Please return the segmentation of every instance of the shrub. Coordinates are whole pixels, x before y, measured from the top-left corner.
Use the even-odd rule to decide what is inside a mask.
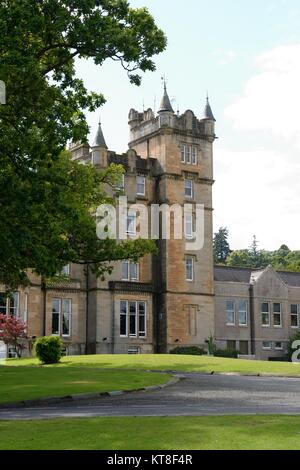
[[[38,339],[35,344],[35,348],[36,354],[40,361],[45,364],[54,364],[59,362],[61,357],[61,349],[63,344],[61,338],[54,336],[48,336],[46,337],[42,337]]]
[[[207,354],[205,350],[199,347],[193,346],[189,347],[177,347],[169,352],[171,353],[169,354],[188,355],[198,355],[200,356],[205,355]]]
[[[215,357],[232,358],[238,358],[238,355],[240,353],[236,350],[228,349],[221,350],[223,349],[217,349],[216,351],[215,349],[214,355]]]

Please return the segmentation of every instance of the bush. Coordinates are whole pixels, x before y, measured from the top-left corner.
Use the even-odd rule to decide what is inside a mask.
[[[171,353],[169,354],[188,355],[196,355],[200,356],[205,355],[207,354],[205,350],[199,347],[193,346],[189,347],[177,347],[169,352]]]
[[[220,350],[222,349],[217,349],[216,351],[215,349],[214,356],[217,357],[229,358],[233,358],[237,359],[239,354],[240,353],[236,350],[228,349]]]
[[[62,341],[59,337],[53,336],[49,336],[45,337],[38,338],[35,344],[35,348],[36,354],[40,361],[45,364],[54,364],[59,362],[61,357]]]

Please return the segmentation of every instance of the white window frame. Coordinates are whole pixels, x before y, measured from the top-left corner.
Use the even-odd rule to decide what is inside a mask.
[[[68,298],[62,298],[61,301],[61,333],[62,337],[71,337],[72,329],[72,299]],[[66,315],[68,316],[69,326],[69,333],[63,333],[64,320],[64,316]],[[64,303],[67,302],[68,302],[70,307],[69,312],[65,311],[64,308]]]
[[[290,314],[291,328],[294,329],[299,329],[299,304],[290,304]],[[292,317],[296,317],[297,319],[297,326],[293,326],[292,323]],[[295,306],[297,307],[297,314],[293,313],[292,312],[292,307]]]
[[[283,324],[282,319],[283,321],[282,314],[282,304],[279,302],[273,302],[272,307],[272,315],[273,327],[276,328],[282,328],[283,326]],[[274,319],[275,315],[280,315],[280,325],[275,325],[275,323]],[[280,312],[274,312],[274,305],[280,305]]]
[[[194,239],[194,218],[193,214],[185,214],[184,220],[185,232],[185,238],[188,239]]]
[[[120,302],[120,319],[121,319],[121,305],[123,302],[126,306],[126,334],[122,336],[120,331],[120,338],[128,338],[143,339],[147,338],[147,305],[146,301],[138,301],[126,300],[122,299]],[[130,334],[130,315],[130,304],[135,304],[135,334]],[[140,309],[139,311],[140,304],[144,304],[144,317],[145,331],[140,330]],[[120,321],[120,328],[121,330],[121,320]],[[124,312],[122,315],[125,315]]]
[[[192,165],[197,165],[198,163],[198,151],[197,147],[192,146],[194,147],[191,148],[192,156]]]
[[[270,328],[271,324],[271,317],[270,306],[270,302],[266,301],[262,302],[261,303],[261,326],[264,328]],[[263,321],[263,314],[268,314],[269,321],[268,324],[264,324]],[[263,304],[267,304],[268,306],[268,312],[264,311],[263,310]]]
[[[238,305],[238,316],[239,326],[242,327],[247,327],[248,325],[248,304],[247,300],[239,300]],[[245,317],[246,321],[245,323],[241,323],[240,313],[245,313]],[[245,303],[245,310],[241,310],[241,304],[244,303]]]
[[[11,304],[11,300],[9,296],[6,296],[5,301],[5,305],[0,306],[3,308],[5,308],[5,312],[4,315],[16,318],[19,318],[20,306],[20,295],[18,291],[15,292],[13,292],[12,295],[16,301],[16,306],[12,307]],[[15,311],[13,312],[15,313],[11,314],[11,310]],[[3,292],[0,293],[5,295],[5,292],[1,291]]]
[[[270,341],[263,341],[262,344],[262,349],[265,350],[272,350],[272,342]],[[264,344],[268,344],[267,343],[271,346],[264,346]]]
[[[137,282],[139,281],[140,271],[139,263],[131,263],[130,261],[126,260],[121,263],[121,267],[122,281],[133,281]],[[123,268],[125,268],[127,272],[126,277],[123,276]],[[136,270],[136,278],[133,274],[133,270],[134,266]],[[126,269],[125,267],[126,265]]]
[[[140,196],[145,196],[146,192],[146,180],[145,176],[139,175],[138,175],[136,180],[137,188],[137,195]],[[140,187],[142,187],[142,191],[140,191]]]
[[[70,338],[72,335],[72,319],[73,307],[73,303],[71,298],[63,298],[53,297],[52,300],[52,306],[51,313],[52,311],[51,335],[54,336],[58,336],[66,338]],[[69,302],[70,308],[70,309],[69,313],[67,313],[69,317],[69,334],[63,333],[63,327],[64,313],[65,315],[64,308],[64,302]],[[54,301],[58,301],[59,308],[58,315],[58,333],[53,333],[53,314],[54,316],[53,307],[53,303]]]
[[[70,265],[69,263],[67,264],[63,267],[61,271],[61,275],[70,276]]]
[[[186,281],[189,282],[194,282],[195,275],[194,270],[194,258],[192,257],[186,257],[185,260]],[[191,273],[192,275],[190,279],[188,276],[188,262],[191,262]]]
[[[127,338],[128,336],[128,308],[129,306],[128,301],[122,300],[120,302],[120,306],[119,319],[120,323],[119,334],[121,338]],[[121,315],[124,316],[125,314],[125,330],[126,330],[125,334],[121,334]],[[124,313],[121,312],[121,307],[122,303],[125,303],[126,307],[126,312]]]
[[[185,197],[185,198],[192,199],[193,199],[194,195],[194,184],[193,180],[189,179],[185,179],[184,189]],[[187,183],[190,183],[190,187],[187,186]],[[190,191],[190,194],[187,194],[187,191]]]
[[[126,227],[125,227],[127,235],[132,236],[136,236],[136,224],[137,218],[136,213],[128,213],[126,217]],[[131,226],[133,223],[134,227],[131,231]],[[130,219],[131,221],[132,222],[128,223]]]
[[[233,300],[226,300],[226,326],[235,326],[236,324],[236,314],[235,301]],[[228,312],[233,313],[233,323],[229,322],[228,321]],[[232,303],[233,305],[233,309],[228,309],[228,303]]]
[[[281,341],[275,341],[274,344],[274,349],[278,351],[283,351],[284,347],[283,349],[283,342]],[[281,345],[281,347],[276,347],[276,343],[280,343]]]

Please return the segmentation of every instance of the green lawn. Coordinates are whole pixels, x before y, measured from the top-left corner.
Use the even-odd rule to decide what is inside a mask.
[[[0,450],[96,450],[183,450],[202,449],[221,450],[225,449],[240,450],[253,449],[272,450],[300,450],[300,417],[290,416],[234,416],[218,417],[199,417],[161,418],[155,417],[117,418],[63,419],[32,421],[0,421]]]
[[[255,374],[264,373],[274,375],[300,375],[300,363],[295,364],[283,362],[250,361],[244,360],[219,358],[203,356],[157,355],[96,355],[92,356],[80,356],[66,357],[62,359],[62,363],[56,367],[73,366],[97,367],[113,369],[160,370],[192,371],[203,372],[236,372],[246,374]],[[31,366],[39,364],[36,359],[14,359],[6,361],[6,364],[10,366],[24,366],[29,365]]]
[[[28,367],[10,367],[0,366],[0,403],[12,402],[54,396],[63,396],[74,394],[93,392],[100,392],[120,390],[130,390],[165,383],[172,377],[168,374],[150,373],[141,371],[119,370],[109,370],[105,369],[80,366],[75,367],[69,367],[67,368],[58,366]]]

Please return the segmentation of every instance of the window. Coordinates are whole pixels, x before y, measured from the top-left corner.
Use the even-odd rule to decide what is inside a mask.
[[[239,341],[239,353],[242,355],[248,355],[249,353],[248,341]]]
[[[8,315],[16,317],[20,316],[19,315],[19,293],[16,292],[11,295],[10,296],[3,292],[1,292],[0,295],[0,314]]]
[[[145,302],[141,301],[128,301],[122,300],[120,303],[120,337],[127,337],[129,333],[129,337],[135,337],[146,338],[146,306]]]
[[[227,340],[227,349],[232,350],[236,350],[236,341],[234,340]]]
[[[235,306],[234,301],[227,301],[226,304],[226,321],[227,325],[235,325]]]
[[[275,350],[283,350],[283,343],[281,342],[275,342]]]
[[[120,336],[126,337],[127,335],[127,309],[128,303],[125,301],[121,301],[120,304]]]
[[[299,328],[299,306],[296,304],[292,304],[291,307],[291,327],[294,328]]]
[[[128,261],[123,261],[122,264],[122,280],[127,281],[138,281],[139,279],[139,264],[136,263],[132,263]]]
[[[68,264],[64,266],[61,272],[62,275],[69,276],[70,274],[70,265]]]
[[[239,325],[242,326],[247,326],[247,301],[243,300],[239,302]]]
[[[270,325],[270,320],[269,303],[267,302],[263,302],[261,306],[262,326],[267,327],[271,326]]]
[[[194,281],[194,259],[190,257],[191,258],[186,258],[185,262],[186,268],[186,280],[190,282]]]
[[[194,226],[193,221],[194,221],[193,214],[188,214],[186,215],[185,216],[185,235],[186,239],[193,239],[194,237],[193,224]]]
[[[145,177],[141,176],[137,176],[137,195],[145,196]]]
[[[136,235],[136,214],[132,213],[128,213],[126,221],[126,230],[127,234],[132,235]]]
[[[56,335],[69,336],[71,335],[71,328],[72,306],[72,299],[60,299],[56,298],[52,300],[52,335]]]
[[[197,148],[193,147],[192,148],[192,163],[193,165],[197,165]]]
[[[62,326],[63,324],[62,331],[62,335],[65,336],[70,336],[71,334],[71,299],[63,299],[62,302]]]
[[[191,146],[187,145],[183,145],[181,148],[181,159],[182,163],[195,165],[199,162],[197,162],[198,158],[198,151],[196,147]]]
[[[59,299],[53,299],[52,302],[52,334],[55,335],[59,335],[60,333],[60,328],[61,302]]]
[[[185,197],[189,198],[193,198],[193,182],[192,180],[186,179],[185,182]]]
[[[279,303],[274,303],[273,306],[273,326],[276,327],[282,327],[282,319],[281,308],[281,304]]]
[[[269,341],[264,341],[262,344],[262,348],[265,350],[271,350],[272,348],[272,343]]]

